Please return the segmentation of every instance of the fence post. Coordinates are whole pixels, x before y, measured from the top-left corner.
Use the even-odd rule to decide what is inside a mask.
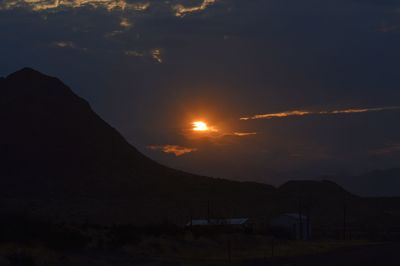
[[[343,207],[343,240],[346,240],[347,222],[347,207],[346,202],[344,202]]]
[[[274,257],[275,253],[275,242],[273,237],[271,240],[271,257]]]
[[[232,262],[232,251],[231,242],[231,238],[229,237],[227,242],[228,254],[228,261],[231,262]]]

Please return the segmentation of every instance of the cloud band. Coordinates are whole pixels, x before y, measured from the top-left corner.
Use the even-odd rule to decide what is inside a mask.
[[[348,114],[365,113],[372,112],[389,111],[400,110],[400,106],[392,106],[390,107],[367,108],[354,108],[344,109],[325,111],[315,111],[299,110],[289,111],[277,113],[273,113],[259,114],[247,117],[241,117],[240,120],[245,121],[250,120],[265,119],[284,118],[297,116],[320,115],[327,115]]]

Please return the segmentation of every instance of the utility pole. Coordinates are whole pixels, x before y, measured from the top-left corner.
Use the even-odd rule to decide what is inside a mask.
[[[211,221],[210,206],[210,201],[208,201],[207,204],[207,217],[208,223],[210,226]]]
[[[303,240],[304,239],[303,232],[304,234],[303,230],[303,226],[302,211],[302,202],[300,197],[299,199],[299,236],[300,240]]]
[[[191,208],[190,211],[190,229],[192,229],[193,225],[193,208]]]
[[[232,260],[232,247],[231,238],[229,235],[227,244],[228,252],[228,261],[231,262]]]
[[[310,207],[311,203],[310,199],[307,200],[308,204],[307,202],[306,215],[306,240],[310,240],[311,238],[311,231],[310,233],[311,228],[310,213],[311,212]]]
[[[275,253],[275,242],[273,237],[271,240],[271,257],[274,257]]]
[[[347,228],[347,206],[345,201],[343,204],[343,240],[346,240]]]

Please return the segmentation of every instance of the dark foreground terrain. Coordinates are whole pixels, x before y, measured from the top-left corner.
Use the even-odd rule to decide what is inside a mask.
[[[281,258],[275,258],[264,260],[265,259],[247,261],[242,265],[249,266],[263,266],[261,265],[276,266],[318,266],[322,265],[327,266],[378,266],[382,265],[387,266],[396,266],[400,265],[400,243],[391,243],[387,244],[372,244],[363,246],[347,248],[322,254]]]
[[[398,266],[400,259],[400,243],[380,243],[378,244],[364,244],[360,245],[337,247],[331,250],[313,254],[303,255],[293,255],[270,257],[267,253],[265,258],[252,259],[250,258],[244,259],[233,256],[230,260],[228,256],[216,257],[212,252],[210,255],[196,256],[200,254],[181,254],[177,256],[170,254],[147,254],[145,251],[140,254],[134,252],[136,248],[126,247],[122,249],[110,250],[89,250],[73,252],[61,252],[44,248],[36,247],[25,247],[9,245],[1,246],[0,265],[18,265],[22,266],[45,265],[52,265],[71,266],[69,265],[86,266],[92,265],[101,266],[126,266],[130,265],[151,266],[161,265],[180,266],[198,266],[202,265],[215,266],[227,265],[238,266],[351,266]],[[310,243],[311,247],[316,243]],[[153,247],[148,246],[149,249],[155,248]]]

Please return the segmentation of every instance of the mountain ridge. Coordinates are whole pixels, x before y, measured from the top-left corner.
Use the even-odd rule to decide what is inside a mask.
[[[145,222],[169,219],[176,220],[184,214],[191,212],[199,217],[204,216],[205,205],[211,204],[214,215],[220,217],[232,215],[232,207],[240,216],[257,217],[265,216],[265,209],[274,210],[278,201],[288,210],[293,209],[291,196],[297,196],[291,190],[282,194],[280,190],[270,185],[252,182],[239,182],[195,175],[164,166],[148,158],[127,142],[117,130],[109,125],[94,112],[87,101],[81,98],[57,78],[51,77],[29,68],[25,68],[0,80],[0,93],[4,96],[0,102],[0,119],[3,123],[3,128],[0,132],[0,160],[3,164],[0,170],[0,187],[1,199],[14,209],[20,209],[23,204],[24,210],[31,209],[42,214],[72,219],[77,216],[80,220]],[[312,190],[327,189],[316,181],[311,183]],[[309,193],[316,197],[324,198],[323,191],[319,193]],[[348,197],[343,193],[337,193],[338,197]]]

